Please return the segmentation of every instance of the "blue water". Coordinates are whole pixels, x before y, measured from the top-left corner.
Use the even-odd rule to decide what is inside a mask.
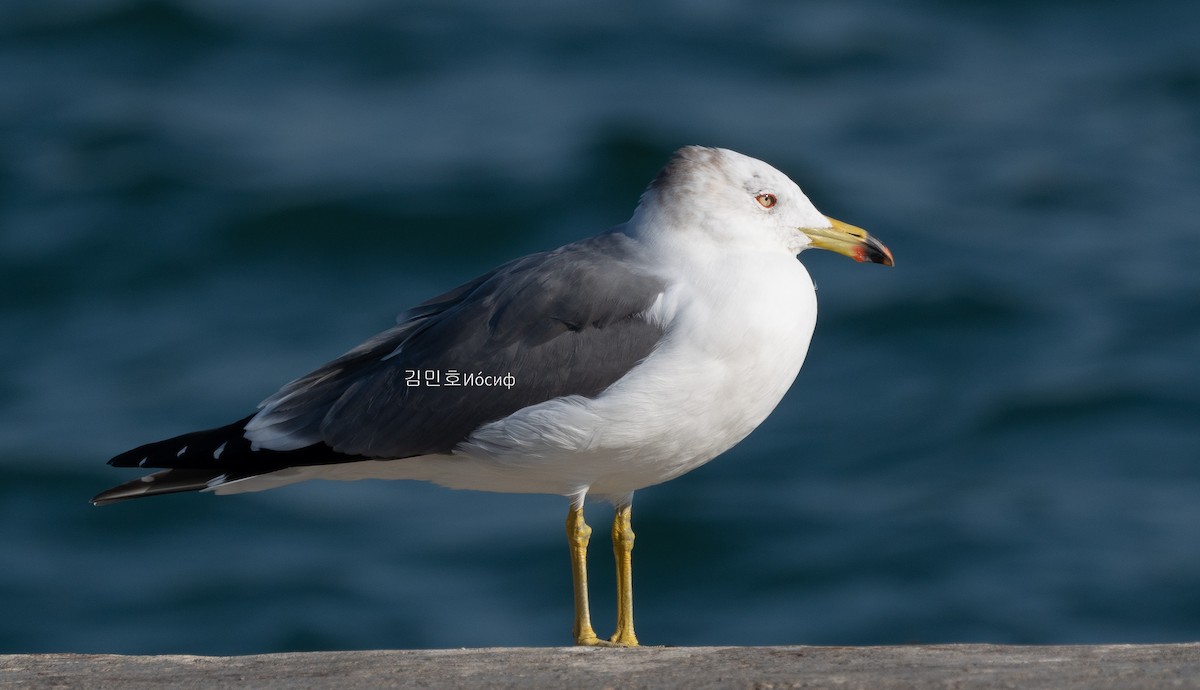
[[[136,444],[237,419],[279,386],[388,326],[396,312],[505,260],[589,234],[628,218],[639,192],[675,147],[691,143],[725,146],[765,159],[792,175],[825,213],[868,228],[896,253],[894,270],[806,253],[823,309],[805,371],[774,415],[743,444],[691,475],[639,493],[635,506],[638,636],[659,644],[993,642],[1018,644],[1200,640],[1200,5],[1190,2],[844,2],[567,4],[459,2],[230,2],[219,0],[6,2],[0,9],[0,354],[0,652],[45,651],[236,654],[286,650],[567,644],[571,602],[561,498],[460,493],[413,483],[310,484],[243,496],[183,495],[94,509],[87,498],[133,475],[104,466],[105,459]],[[605,506],[593,507],[593,608],[600,633],[614,622]]]

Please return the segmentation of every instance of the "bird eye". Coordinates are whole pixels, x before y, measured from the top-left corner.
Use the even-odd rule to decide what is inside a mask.
[[[775,195],[768,193],[763,193],[756,196],[755,198],[758,203],[765,208],[771,208],[776,205],[777,199]]]

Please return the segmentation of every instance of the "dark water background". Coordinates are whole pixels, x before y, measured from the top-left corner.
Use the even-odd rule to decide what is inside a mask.
[[[282,384],[388,326],[396,312],[504,260],[591,233],[627,218],[641,189],[676,146],[692,143],[726,146],[765,159],[792,175],[826,213],[869,228],[896,252],[896,269],[857,265],[833,254],[804,255],[819,285],[822,314],[806,368],[778,411],[746,442],[700,471],[639,494],[635,507],[638,632],[644,642],[674,644],[996,642],[1017,644],[1200,640],[1200,4],[1192,2],[664,2],[608,3],[161,0],[17,1],[0,5],[0,532],[0,651],[241,653],[315,649],[564,644],[569,640],[570,592],[561,498],[460,493],[412,483],[310,484],[237,497],[189,495],[93,509],[89,496],[132,475],[105,467],[108,456],[142,442],[234,420]],[[597,629],[613,624],[605,506],[595,506],[592,570]]]

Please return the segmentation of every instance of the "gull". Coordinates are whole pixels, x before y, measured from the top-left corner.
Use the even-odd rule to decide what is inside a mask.
[[[635,491],[676,478],[730,449],[763,422],[789,389],[803,364],[815,325],[817,309],[814,285],[797,255],[810,247],[832,250],[861,262],[894,265],[890,250],[862,229],[822,215],[793,181],[767,163],[726,149],[690,146],[677,151],[646,189],[630,220],[595,236],[514,260],[400,314],[396,325],[268,396],[254,413],[226,426],[144,445],[111,458],[112,466],[161,469],[101,493],[91,500],[97,506],[138,497],[188,491],[228,494],[263,490],[307,480],[405,479],[426,481],[456,489],[562,495],[570,500],[566,523],[574,593],[573,637],[577,646],[637,646],[633,622],[631,505]],[[584,499],[604,500],[615,506],[611,533],[617,567],[617,631],[607,640],[596,636],[589,614],[586,556],[591,530],[584,520]]]

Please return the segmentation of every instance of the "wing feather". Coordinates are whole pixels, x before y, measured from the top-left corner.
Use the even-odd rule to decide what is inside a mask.
[[[637,260],[637,242],[617,229],[552,251],[523,257],[404,313],[399,324],[310,374],[288,384],[265,401],[245,429],[254,447],[283,452],[323,443],[342,456],[392,458],[449,452],[477,428],[528,406],[566,395],[596,396],[635,366],[660,342],[664,328],[642,316],[666,285]],[[454,372],[460,385],[446,385]],[[512,385],[493,385],[498,377]]]

